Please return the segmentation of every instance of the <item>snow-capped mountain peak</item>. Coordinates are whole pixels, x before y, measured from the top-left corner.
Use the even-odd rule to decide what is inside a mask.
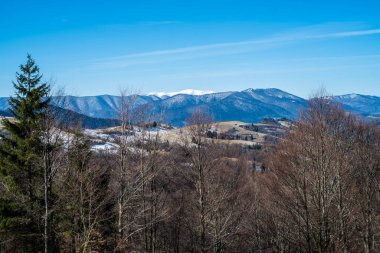
[[[184,90],[176,92],[154,92],[147,94],[150,95],[160,97],[171,97],[180,94],[190,95],[194,95],[196,96],[210,94],[215,93],[214,91],[208,90],[199,90],[191,89],[188,89]]]

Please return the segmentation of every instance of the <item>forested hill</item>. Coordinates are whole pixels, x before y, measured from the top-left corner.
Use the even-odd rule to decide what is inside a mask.
[[[53,106],[53,109],[56,113],[57,117],[56,119],[59,124],[62,124],[70,127],[74,127],[90,129],[103,128],[115,126],[119,125],[119,120],[115,119],[97,118],[84,115],[71,110],[65,109],[55,106]],[[0,110],[0,116],[7,117],[11,117],[13,116],[11,112],[7,110]]]

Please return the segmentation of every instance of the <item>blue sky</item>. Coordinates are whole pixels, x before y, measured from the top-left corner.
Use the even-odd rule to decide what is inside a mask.
[[[117,94],[122,87],[142,93],[165,91],[176,91],[190,88],[195,89],[222,91],[275,87],[306,98],[314,91],[323,86],[332,94],[360,93],[380,96],[380,1],[369,0],[355,1],[280,1],[205,0],[179,1],[146,1],[142,0],[106,1],[55,1],[1,0],[0,5],[0,96],[8,96],[14,93],[12,82],[19,65],[25,62],[26,54],[30,52],[40,66],[45,78],[54,82],[56,87],[63,87],[68,94],[79,95]]]

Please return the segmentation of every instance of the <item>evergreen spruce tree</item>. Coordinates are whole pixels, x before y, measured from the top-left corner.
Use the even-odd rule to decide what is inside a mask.
[[[0,251],[7,250],[4,245],[13,248],[14,252],[18,252],[17,247],[21,247],[21,251],[36,252],[40,250],[43,242],[43,221],[44,217],[43,212],[44,205],[43,190],[43,171],[40,165],[42,149],[41,126],[42,122],[50,101],[48,95],[50,88],[47,83],[42,82],[42,76],[37,65],[30,55],[28,55],[26,64],[20,66],[20,72],[16,74],[16,80],[13,84],[16,91],[15,96],[9,99],[10,111],[14,118],[12,119],[4,119],[2,123],[5,129],[5,134],[1,136],[0,157],[0,226],[1,240],[7,242],[2,244]]]

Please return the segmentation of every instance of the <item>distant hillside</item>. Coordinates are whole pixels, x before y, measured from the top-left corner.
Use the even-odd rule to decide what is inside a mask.
[[[0,116],[6,117],[10,117],[13,115],[7,110],[0,110]]]
[[[380,119],[380,97],[374,96],[355,94],[349,94],[345,95],[337,96],[334,97],[335,101],[336,101],[344,105],[345,109],[364,116],[372,118],[376,118]]]
[[[55,107],[56,113],[58,120],[59,123],[62,124],[72,127],[74,127],[78,126],[84,128],[89,129],[106,128],[120,125],[119,120],[115,119],[96,118],[87,116],[76,112],[71,110],[64,109],[59,107]]]
[[[93,118],[76,112],[58,107],[54,107],[55,112],[57,116],[57,123],[72,127],[78,126],[84,128],[91,129],[102,128],[106,128],[115,126],[119,125],[119,120],[115,119]],[[14,116],[8,111],[0,110],[0,116],[9,117]]]
[[[118,118],[118,109],[120,105],[121,101],[121,96],[101,95],[99,96],[87,96],[81,97],[69,96],[65,96],[64,99],[60,99],[55,101],[55,105],[67,109],[86,115],[91,117],[100,118]],[[155,96],[142,96],[138,95],[140,96],[136,96],[136,101],[134,101],[135,106],[138,106],[149,103],[152,103],[159,98]]]

